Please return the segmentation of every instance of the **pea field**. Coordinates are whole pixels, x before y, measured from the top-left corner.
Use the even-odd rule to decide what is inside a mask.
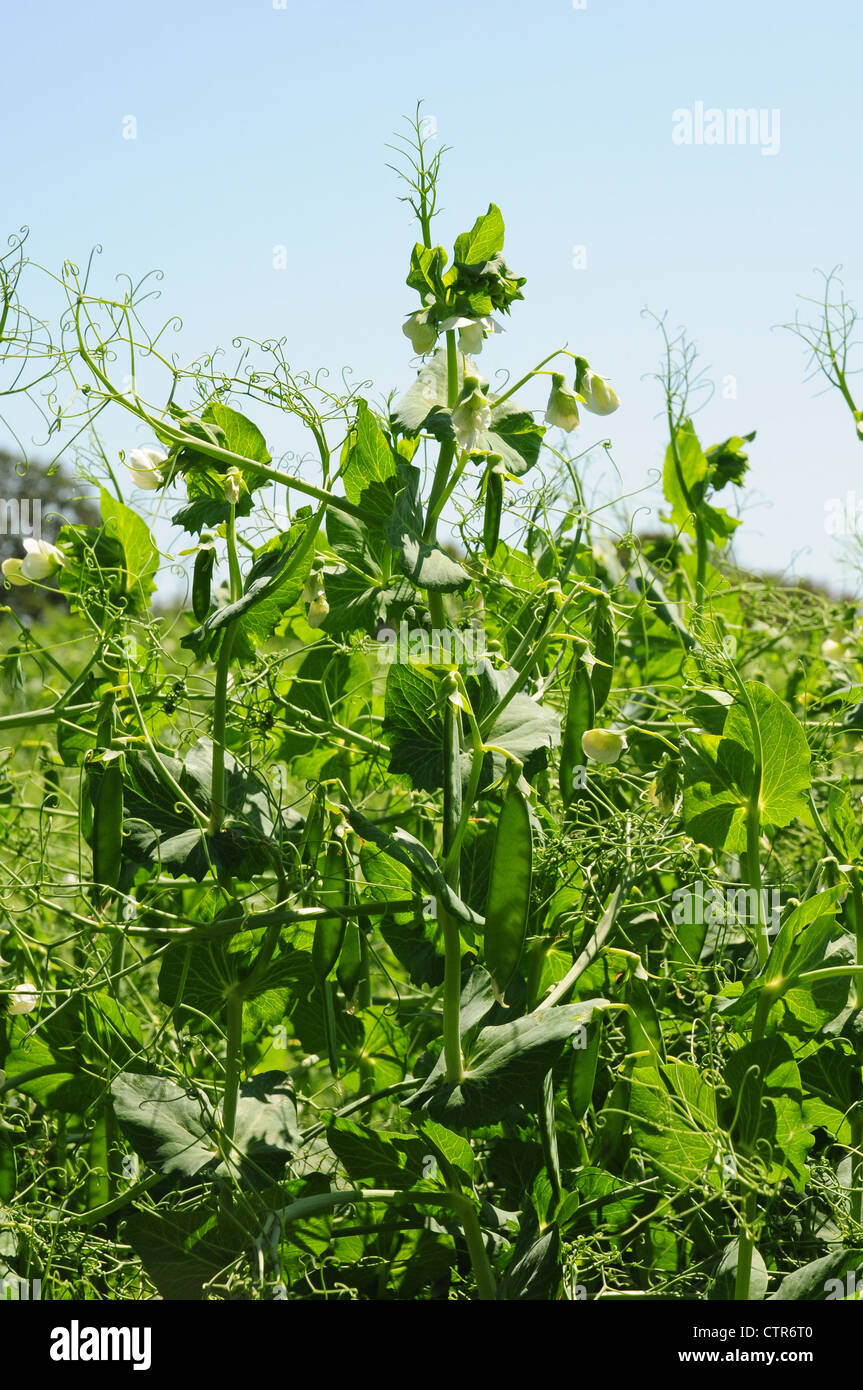
[[[723,440],[705,435],[698,417],[699,363],[693,340],[657,317],[652,382],[666,437],[659,520],[645,528],[587,487],[590,459],[611,446],[619,407],[614,368],[566,325],[535,364],[518,346],[532,266],[510,263],[503,209],[439,203],[447,169],[418,112],[393,140],[405,255],[390,271],[404,291],[403,370],[397,382],[321,374],[282,339],[245,340],[181,364],[169,332],[183,290],[110,277],[94,262],[42,271],[16,236],[0,258],[0,407],[29,401],[41,411],[51,464],[70,500],[4,551],[0,664],[0,1281],[5,1296],[53,1301],[845,1301],[858,1297],[863,1248],[863,629],[856,601],[735,565],[728,552],[759,457],[758,419]],[[852,437],[863,432],[848,363],[855,317],[836,276],[826,276],[823,297],[795,320],[801,377],[816,370]],[[27,465],[7,438],[6,496],[28,492]],[[483,346],[505,326],[507,373],[485,372]],[[286,419],[302,443],[289,452],[275,446]]]

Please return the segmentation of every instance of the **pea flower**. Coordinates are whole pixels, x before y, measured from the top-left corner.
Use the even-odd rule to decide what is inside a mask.
[[[459,348],[464,354],[475,355],[481,352],[486,334],[498,333],[504,330],[490,315],[476,317],[467,317],[453,316],[444,321],[441,326],[446,331],[458,329],[459,333]]]
[[[578,401],[576,395],[566,384],[563,373],[552,373],[552,386],[545,414],[546,421],[549,425],[559,427],[569,433],[579,425]]]
[[[586,731],[582,737],[582,749],[584,753],[590,760],[605,764],[614,764],[628,744],[625,735],[616,733],[610,730],[595,728]]]
[[[437,330],[434,325],[428,322],[428,309],[417,311],[408,316],[403,326],[402,331],[409,339],[415,353],[419,355],[425,355],[433,350],[437,339]]]
[[[25,983],[16,986],[8,997],[7,1008],[8,1015],[20,1015],[31,1012],[38,1004],[38,993],[32,984]]]
[[[604,416],[612,413],[620,406],[619,398],[606,379],[593,372],[586,364],[581,368],[584,359],[580,359],[576,388],[583,399],[585,407],[589,412]]]
[[[137,448],[130,451],[126,462],[132,476],[133,483],[142,490],[154,491],[162,486],[164,479],[161,467],[167,460],[167,455],[154,448]]]
[[[33,582],[40,582],[53,576],[63,563],[63,554],[57,547],[45,541],[27,538],[22,542],[27,553],[23,559],[11,558],[3,562],[2,571],[6,579],[15,586],[21,587]]]
[[[452,414],[452,422],[456,440],[460,447],[471,452],[477,448],[480,440],[488,431],[491,425],[491,404],[480,388],[478,378],[474,376],[465,376],[462,392]]]
[[[827,660],[838,662],[849,660],[854,656],[848,645],[852,638],[846,637],[842,640],[832,636],[823,641],[820,648],[821,656]]]
[[[313,572],[309,577],[302,595],[303,601],[308,604],[307,621],[312,628],[319,628],[330,612],[324,588],[323,574]]]
[[[223,485],[225,501],[236,507],[240,500],[242,479],[239,470],[235,468],[231,468],[225,476]]]

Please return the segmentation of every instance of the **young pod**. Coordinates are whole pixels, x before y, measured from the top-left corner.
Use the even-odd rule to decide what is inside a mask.
[[[486,554],[489,558],[493,557],[498,544],[504,496],[504,482],[503,475],[498,466],[491,466],[491,461],[497,456],[491,456],[490,465],[485,477],[485,503],[483,529],[483,543]]]
[[[485,964],[491,976],[495,997],[500,1001],[517,968],[523,950],[528,924],[532,870],[533,836],[528,801],[513,780],[505,795],[498,821],[493,849],[485,916],[484,941]]]
[[[583,643],[578,650],[573,664],[561,747],[560,770],[560,790],[565,805],[569,805],[575,789],[575,768],[583,766],[584,753],[582,746],[582,737],[593,725],[595,715],[593,688],[588,667],[580,657],[584,648]]]
[[[194,564],[192,584],[192,609],[197,622],[203,622],[208,616],[212,600],[212,578],[215,561],[215,548],[211,545],[204,545],[198,550]]]

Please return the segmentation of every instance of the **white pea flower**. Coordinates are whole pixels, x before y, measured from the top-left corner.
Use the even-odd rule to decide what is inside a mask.
[[[408,316],[403,326],[402,331],[409,339],[415,353],[419,355],[425,355],[433,350],[438,336],[436,327],[428,322],[428,310],[419,310]]]
[[[549,425],[558,427],[569,433],[579,425],[578,401],[576,395],[567,385],[563,373],[552,373],[552,386],[545,414],[546,421]]]
[[[822,642],[820,649],[822,657],[830,661],[840,662],[852,659],[854,653],[847,644],[853,640],[847,636],[843,639],[834,637],[829,637]]]
[[[330,611],[324,590],[320,588],[308,608],[307,620],[310,627],[315,628],[320,627]]]
[[[611,414],[618,408],[620,403],[617,395],[606,379],[593,372],[587,368],[578,384],[578,390],[584,401],[585,408],[592,413],[603,416]]]
[[[132,476],[133,483],[142,490],[155,491],[162,486],[164,479],[161,470],[161,465],[167,462],[167,455],[155,448],[137,448],[130,451],[126,462]]]
[[[241,477],[237,469],[231,469],[224,478],[224,496],[226,501],[235,506],[239,503],[241,492]]]
[[[9,1015],[21,1015],[30,1012],[37,1007],[39,995],[34,986],[28,983],[17,985],[8,997],[7,1010]]]
[[[471,452],[477,448],[481,439],[491,428],[491,404],[480,388],[478,378],[466,375],[459,400],[452,413],[452,423],[457,443],[462,448]]]
[[[46,541],[27,538],[22,542],[27,553],[21,564],[21,576],[28,581],[39,581],[52,577],[60,567],[64,558],[63,553],[55,546]]]
[[[605,764],[612,764],[617,761],[622,751],[627,747],[626,735],[615,733],[610,730],[595,728],[586,731],[582,737],[582,749],[584,753],[590,760]]]
[[[475,355],[481,352],[486,334],[504,331],[491,316],[467,317],[453,316],[444,321],[441,326],[444,331],[459,330],[459,348],[464,354]]]

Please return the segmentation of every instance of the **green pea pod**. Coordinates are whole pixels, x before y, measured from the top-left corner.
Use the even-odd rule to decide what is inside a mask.
[[[342,948],[347,922],[346,917],[336,916],[318,919],[315,929],[312,952],[312,966],[317,983],[322,986],[337,963]],[[324,906],[344,906],[349,902],[348,894],[349,880],[347,850],[342,839],[334,836],[328,844],[322,876],[322,884],[316,895]]]
[[[528,802],[514,781],[506,793],[498,820],[493,849],[485,916],[484,945],[485,962],[491,976],[495,997],[500,1001],[517,968],[523,950],[528,922],[532,869],[533,839]]]
[[[313,799],[308,811],[301,841],[300,851],[302,862],[313,867],[315,866],[322,846],[324,836],[325,818],[324,805],[322,796],[318,794]]]
[[[212,600],[212,578],[215,561],[215,549],[211,546],[205,546],[198,550],[194,564],[192,586],[192,605],[194,616],[198,622],[203,622],[209,614]]]
[[[602,1014],[596,1013],[586,1027],[587,1037],[587,1045],[583,1048],[573,1047],[567,1086],[567,1092],[571,1113],[578,1124],[583,1122],[591,1104],[602,1037]],[[580,1040],[576,1034],[575,1042]]]
[[[599,713],[607,698],[610,691],[613,677],[615,658],[615,637],[608,597],[604,594],[597,599],[593,617],[592,634],[593,653],[596,659],[591,678],[594,700],[594,713]]]
[[[119,880],[122,864],[123,820],[124,797],[123,792],[123,756],[119,755],[108,762],[93,789],[93,825],[92,842],[93,878],[96,884],[104,886],[116,886]]]
[[[350,1004],[354,1000],[361,975],[363,963],[360,932],[356,922],[351,921],[347,923],[343,942],[337,965],[337,980]]]
[[[573,796],[575,768],[584,766],[584,756],[582,748],[582,735],[595,724],[595,709],[593,687],[587,666],[580,658],[580,650],[573,664],[561,747],[560,770],[560,789],[564,804],[568,806]]]
[[[483,532],[484,551],[489,557],[493,556],[498,545],[504,494],[503,474],[494,469],[487,472]]]

